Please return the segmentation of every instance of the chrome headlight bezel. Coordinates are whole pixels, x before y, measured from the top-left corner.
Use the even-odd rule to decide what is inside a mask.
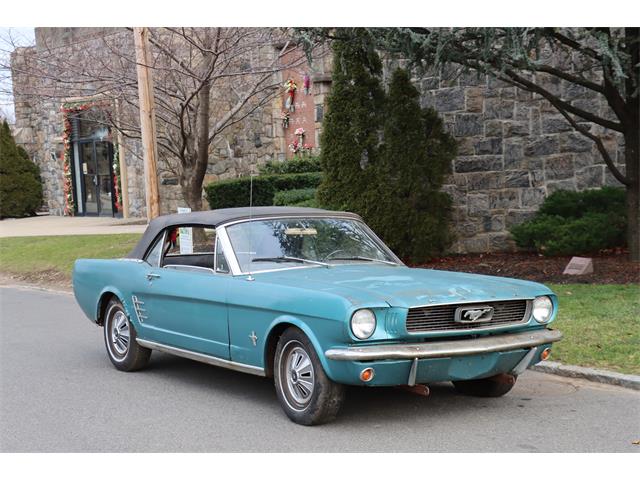
[[[371,337],[375,331],[377,324],[375,313],[371,309],[364,308],[355,311],[352,315],[350,321],[350,329],[355,338],[361,340],[365,340]]]
[[[535,297],[532,303],[532,316],[536,322],[542,324],[546,324],[550,322],[553,316],[554,311],[554,307],[552,299],[546,295]]]

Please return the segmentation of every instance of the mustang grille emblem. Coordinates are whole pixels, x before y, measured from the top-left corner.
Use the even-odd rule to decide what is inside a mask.
[[[479,306],[461,307],[456,309],[455,316],[455,322],[468,323],[486,322],[491,320],[493,316],[493,307],[484,305]]]

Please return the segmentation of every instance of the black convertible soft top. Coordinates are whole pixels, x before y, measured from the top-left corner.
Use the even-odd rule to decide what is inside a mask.
[[[357,219],[362,219],[357,215],[352,213],[332,211],[314,208],[270,206],[266,207],[250,207],[232,208],[177,214],[171,214],[157,217],[150,222],[141,239],[127,257],[132,258],[142,259],[148,249],[159,233],[168,227],[184,225],[218,227],[219,225],[238,220],[243,220],[251,218],[279,217],[294,216],[298,217],[307,215],[312,216],[345,216]]]

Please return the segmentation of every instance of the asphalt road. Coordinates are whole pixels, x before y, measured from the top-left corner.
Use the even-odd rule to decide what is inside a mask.
[[[541,452],[573,451],[640,452],[640,447],[631,443],[640,439],[640,392],[527,371],[509,395],[494,400],[457,396],[449,384],[433,385],[431,398],[423,398],[395,389],[351,389],[341,414],[333,424],[310,428],[292,424],[280,410],[271,381],[154,352],[147,370],[127,374],[114,369],[106,356],[100,330],[87,321],[69,294],[0,287],[0,451],[7,452],[39,451],[108,452],[172,451],[243,452],[339,452],[358,451],[461,452],[494,451]]]

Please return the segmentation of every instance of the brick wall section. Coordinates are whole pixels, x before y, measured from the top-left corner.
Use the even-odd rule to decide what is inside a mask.
[[[434,108],[441,114],[448,130],[456,137],[459,146],[458,157],[453,161],[452,173],[443,189],[454,198],[454,228],[458,237],[452,249],[455,253],[501,251],[514,249],[514,245],[508,231],[510,227],[531,217],[547,195],[558,189],[578,190],[619,184],[608,172],[592,141],[574,131],[569,124],[547,101],[536,95],[519,90],[501,81],[472,73],[463,75],[441,74],[415,80],[422,93],[422,105]],[[559,82],[552,85],[564,98],[601,113],[608,108],[603,99],[573,85]],[[619,164],[624,163],[622,137],[611,132],[606,138],[606,145]],[[591,131],[603,134],[600,126],[590,125]]]

